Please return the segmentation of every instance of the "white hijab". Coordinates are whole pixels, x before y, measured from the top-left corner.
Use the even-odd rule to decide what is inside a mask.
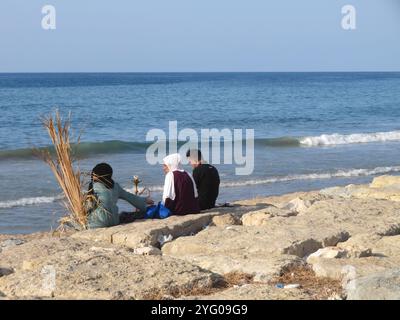
[[[174,181],[174,177],[173,172],[176,171],[184,172],[184,170],[180,168],[181,163],[181,159],[180,154],[176,153],[168,156],[163,159],[163,163],[169,168],[169,172],[166,174],[165,178],[164,189],[163,193],[162,202],[164,205],[167,198],[174,200],[176,196],[175,192]],[[188,173],[187,173],[191,179],[193,184],[194,192],[196,199],[198,197],[197,190],[193,177]]]

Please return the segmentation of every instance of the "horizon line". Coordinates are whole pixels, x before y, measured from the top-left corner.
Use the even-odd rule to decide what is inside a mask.
[[[58,74],[62,73],[67,74],[75,74],[79,73],[84,74],[89,74],[93,73],[106,74],[120,73],[121,74],[148,74],[173,73],[177,74],[190,73],[249,73],[400,73],[400,70],[368,70],[336,71],[332,71],[326,70],[324,71],[20,71],[0,72],[0,74]]]

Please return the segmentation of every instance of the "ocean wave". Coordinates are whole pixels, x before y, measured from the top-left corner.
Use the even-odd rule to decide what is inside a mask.
[[[255,139],[255,146],[282,147],[306,147],[327,146],[362,143],[375,142],[400,141],[400,131],[392,131],[390,132],[362,133],[350,134],[346,135],[340,134],[324,134],[319,136],[297,137],[293,137],[261,138]],[[73,154],[77,157],[86,157],[101,154],[109,154],[128,153],[145,154],[148,147],[155,142],[130,142],[118,140],[112,140],[101,142],[82,142],[78,145],[72,145]],[[17,159],[32,159],[37,157],[38,151],[43,151],[47,150],[51,153],[55,153],[53,147],[48,146],[37,149],[31,148],[26,148],[10,150],[0,150],[0,160]],[[178,141],[178,148],[187,142],[185,141]]]
[[[78,145],[72,145],[72,151],[75,156],[80,157],[85,157],[100,154],[104,154],[125,153],[129,152],[138,153],[143,153],[146,151],[147,147],[151,145],[151,143],[141,142],[129,142],[117,140],[110,140],[112,141],[96,142],[82,142]],[[39,148],[38,149],[32,148],[26,148],[11,150],[0,150],[0,160],[11,159],[32,159],[36,157],[42,151],[48,151],[54,154],[54,148],[50,146]]]
[[[388,132],[364,133],[349,134],[347,135],[339,134],[325,134],[318,136],[313,136],[301,138],[299,141],[301,145],[308,146],[321,146],[338,145],[351,144],[368,143],[375,142],[400,141],[400,131],[392,131]]]
[[[41,204],[52,203],[59,200],[63,198],[63,196],[57,196],[53,197],[39,197],[23,198],[16,200],[11,200],[0,202],[0,209],[3,209],[17,207],[21,207],[35,205]]]

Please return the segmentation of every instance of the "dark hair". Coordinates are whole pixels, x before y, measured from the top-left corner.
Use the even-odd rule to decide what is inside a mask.
[[[198,161],[201,161],[202,159],[202,155],[200,150],[196,149],[189,149],[186,154],[186,157],[196,157]],[[196,156],[197,154],[197,158]]]
[[[90,194],[93,194],[93,189],[94,177],[96,177],[96,181],[101,183],[106,187],[111,190],[114,186],[114,182],[112,178],[113,170],[111,166],[109,164],[105,163],[100,163],[95,166],[92,170],[91,177],[91,181],[89,185],[88,190]]]

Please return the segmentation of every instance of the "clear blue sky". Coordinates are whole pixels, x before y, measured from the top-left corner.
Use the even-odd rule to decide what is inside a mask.
[[[117,0],[111,1],[85,0],[0,0],[0,72],[49,72],[66,71],[70,72],[121,71],[131,72],[198,71],[400,71],[400,0],[149,0]],[[47,32],[41,28],[41,7],[47,4],[53,4],[57,10],[57,30]],[[353,4],[357,10],[357,31],[346,31],[341,28],[341,7],[346,4]]]

